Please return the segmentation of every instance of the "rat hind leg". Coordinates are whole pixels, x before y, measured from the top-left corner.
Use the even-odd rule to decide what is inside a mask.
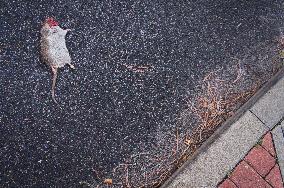
[[[71,67],[69,68],[75,69],[74,65],[70,64],[72,63],[66,63]]]

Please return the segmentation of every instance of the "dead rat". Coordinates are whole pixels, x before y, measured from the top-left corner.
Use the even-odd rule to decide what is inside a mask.
[[[41,50],[41,55],[44,62],[48,64],[51,68],[53,75],[51,92],[52,94],[52,98],[55,103],[58,103],[55,99],[55,88],[58,70],[58,68],[60,68],[66,65],[67,64],[73,69],[75,68],[74,67],[71,63],[71,59],[70,55],[66,46],[65,37],[68,31],[71,31],[68,29],[64,29],[60,28],[58,23],[55,19],[51,18],[47,18],[44,22],[40,32],[41,32],[41,38],[40,42]]]

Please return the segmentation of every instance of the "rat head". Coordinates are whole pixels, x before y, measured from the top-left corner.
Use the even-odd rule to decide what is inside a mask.
[[[58,26],[59,24],[54,18],[50,17],[46,19],[44,23],[45,23],[46,25],[47,23],[50,28],[54,26]]]
[[[42,37],[43,36],[47,36],[45,37],[50,36],[61,37],[65,37],[66,33],[71,30],[67,29],[62,29],[59,25],[59,24],[54,18],[50,17],[46,19],[45,20],[43,26],[41,30]]]

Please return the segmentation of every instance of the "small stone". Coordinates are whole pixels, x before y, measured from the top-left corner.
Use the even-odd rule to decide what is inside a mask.
[[[111,184],[113,183],[112,179],[108,179],[110,178],[104,180],[104,184],[112,185]]]

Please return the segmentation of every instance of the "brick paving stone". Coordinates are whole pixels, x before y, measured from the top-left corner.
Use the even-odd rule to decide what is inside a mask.
[[[235,169],[232,173],[230,177],[231,180],[240,188],[273,188],[255,171],[254,170],[254,169],[244,161],[242,161]]]
[[[218,186],[218,188],[237,188],[237,187],[231,180],[227,178],[223,183]]]
[[[276,155],[274,146],[271,132],[268,132],[263,138],[262,143],[261,145],[273,156],[275,156]]]
[[[266,181],[270,183],[274,188],[284,188],[283,183],[282,177],[281,174],[279,167],[279,166],[277,163],[275,166],[270,172],[265,179],[266,179]]]
[[[244,160],[253,167],[253,169],[259,173],[262,177],[265,177],[270,171],[274,166],[276,161],[275,158],[270,155],[263,147],[259,146],[255,146],[248,154],[245,158]]]

